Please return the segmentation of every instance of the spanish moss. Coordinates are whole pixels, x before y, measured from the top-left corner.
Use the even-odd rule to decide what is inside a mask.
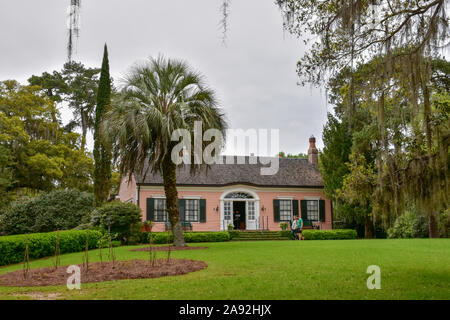
[[[223,2],[221,6],[222,20],[221,18],[220,24],[222,28],[222,43],[224,44],[226,43],[228,28],[229,28],[228,21],[230,10],[231,0],[223,0]]]
[[[68,15],[68,27],[69,31],[67,48],[68,56],[68,60],[70,61],[72,60],[73,52],[75,51],[74,44],[75,40],[79,38],[80,28],[80,14],[81,0],[71,0]]]
[[[284,18],[284,28],[294,35],[308,37],[312,44],[310,49],[298,62],[297,71],[302,84],[309,83],[320,86],[347,69],[350,75],[346,96],[350,132],[355,115],[356,100],[369,108],[374,116],[370,121],[376,125],[377,135],[373,137],[373,150],[376,154],[375,166],[377,179],[373,200],[373,217],[388,220],[404,211],[405,207],[414,203],[418,211],[425,212],[429,217],[431,238],[436,236],[436,215],[448,205],[448,191],[449,185],[448,168],[449,164],[448,157],[449,135],[447,103],[438,100],[445,100],[445,90],[434,84],[432,78],[437,71],[432,66],[442,49],[449,46],[449,19],[446,12],[448,5],[445,0],[405,1],[330,0],[326,1],[292,0],[276,0]],[[369,63],[372,72],[364,74],[363,79],[355,80],[358,69]]]

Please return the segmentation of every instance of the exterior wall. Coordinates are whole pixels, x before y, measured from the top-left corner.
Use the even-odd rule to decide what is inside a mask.
[[[325,222],[314,222],[314,224],[318,224],[320,227],[320,229],[332,229],[331,202],[324,196],[322,191],[284,191],[272,191],[262,192],[258,193],[261,199],[260,208],[264,206],[265,210],[260,212],[261,216],[264,221],[264,227],[266,227],[266,221],[268,221],[269,230],[281,230],[280,226],[280,222],[274,222],[274,215],[273,200],[282,197],[292,197],[292,200],[299,200],[299,216],[301,216],[300,200],[308,200],[308,197],[314,198],[318,198],[321,200],[325,200]]]
[[[206,214],[207,216],[206,223],[192,223],[193,231],[219,231],[222,223],[221,216],[221,196],[235,189],[244,189],[255,192],[260,199],[259,204],[259,227],[263,226],[262,219],[266,230],[268,221],[268,230],[281,230],[279,221],[274,223],[273,200],[282,197],[290,197],[294,200],[304,200],[309,197],[319,198],[325,201],[325,222],[317,222],[321,229],[332,229],[331,205],[330,201],[323,195],[322,189],[290,188],[270,188],[252,187],[239,185],[224,187],[178,187],[178,198],[187,198],[191,197],[196,198],[206,199]],[[165,196],[163,187],[140,186],[139,191],[139,205],[142,210],[142,219],[145,220],[147,198]],[[165,230],[165,223],[156,223],[153,230],[157,232]],[[265,211],[261,211],[264,206]]]
[[[202,199],[206,199],[206,223],[192,223],[193,231],[218,231],[220,228],[220,206],[218,211],[215,210],[219,203],[221,193],[216,191],[208,191],[182,190],[182,188],[178,188],[178,198],[200,197]],[[147,206],[146,198],[165,196],[163,187],[157,188],[153,188],[149,190],[144,187],[141,187],[139,197],[139,205],[142,210],[142,218],[144,222],[146,218]],[[155,232],[165,231],[165,223],[157,222],[153,228]]]
[[[125,176],[121,178],[118,195],[121,202],[131,202],[136,203],[136,182],[134,176],[134,174],[129,182],[128,177],[129,176]]]

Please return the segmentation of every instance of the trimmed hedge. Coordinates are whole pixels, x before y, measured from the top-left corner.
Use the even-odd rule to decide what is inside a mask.
[[[225,231],[219,232],[183,232],[184,239],[186,243],[203,242],[222,242],[230,240],[230,234]],[[167,232],[159,232],[157,233],[153,233],[152,244],[163,244],[167,243]],[[144,232],[143,243],[149,243],[150,232]],[[170,234],[170,242],[173,242],[173,236],[174,235]]]
[[[226,231],[229,233],[230,239],[231,239],[235,238],[239,236],[239,231],[236,231],[232,230],[230,231]]]
[[[53,232],[49,233],[38,233],[23,235],[4,236],[0,238],[0,266],[17,263],[24,261],[25,250],[27,236],[29,240],[29,256],[30,260],[54,255],[56,246],[57,232]],[[62,254],[82,251],[85,250],[86,242],[86,230],[72,230],[68,231],[59,231],[60,243],[60,253]],[[97,248],[97,243],[101,236],[101,232],[94,230],[89,230],[89,249]]]
[[[303,230],[302,234],[306,241],[307,240],[332,240],[351,239],[355,239],[357,238],[357,234],[356,230],[348,229],[335,229],[331,230]]]

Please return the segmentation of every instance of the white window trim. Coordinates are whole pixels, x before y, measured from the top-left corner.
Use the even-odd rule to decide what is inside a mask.
[[[294,200],[294,197],[292,196],[278,196],[277,199],[280,200]]]
[[[190,200],[200,200],[201,198],[201,196],[184,196],[181,198],[185,199]]]
[[[156,195],[152,195],[151,198],[160,199],[166,199],[166,196]]]

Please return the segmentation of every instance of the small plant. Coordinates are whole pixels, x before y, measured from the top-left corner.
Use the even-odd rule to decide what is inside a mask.
[[[170,237],[170,231],[168,228],[167,235],[167,243],[168,249],[167,264],[170,264],[170,256],[171,252]]]
[[[153,225],[154,227],[154,222],[150,221],[144,221],[143,224],[143,231],[146,232],[151,232]]]
[[[89,251],[89,232],[87,229],[86,234],[86,238],[85,255],[83,257],[83,266],[86,273],[88,272],[89,266],[88,249]]]
[[[234,230],[234,225],[230,223],[229,225],[228,223],[228,230],[230,231]]]
[[[285,229],[286,231],[288,227],[288,223],[284,222],[282,222],[281,224],[280,222],[280,228],[284,231]]]
[[[27,235],[26,242],[25,251],[23,267],[23,275],[24,279],[27,279],[30,271],[30,267],[29,262],[30,264],[29,253],[29,239]]]
[[[57,231],[56,243],[55,248],[55,271],[60,265],[60,238],[59,231]]]
[[[110,230],[110,226],[108,226],[108,232],[109,250],[109,259],[112,263],[114,269],[115,259],[115,254],[113,245],[112,240],[112,236]]]
[[[152,230],[152,226],[150,223],[149,228],[148,232],[149,230],[150,234],[149,232],[149,265],[152,266],[153,266],[152,258],[153,258],[152,246],[153,238]],[[145,223],[144,221],[144,225],[145,227]]]
[[[101,263],[103,262],[103,260],[102,249],[108,247],[109,241],[109,234],[108,234],[105,232],[99,239],[97,243],[97,245],[99,249],[99,255]]]

